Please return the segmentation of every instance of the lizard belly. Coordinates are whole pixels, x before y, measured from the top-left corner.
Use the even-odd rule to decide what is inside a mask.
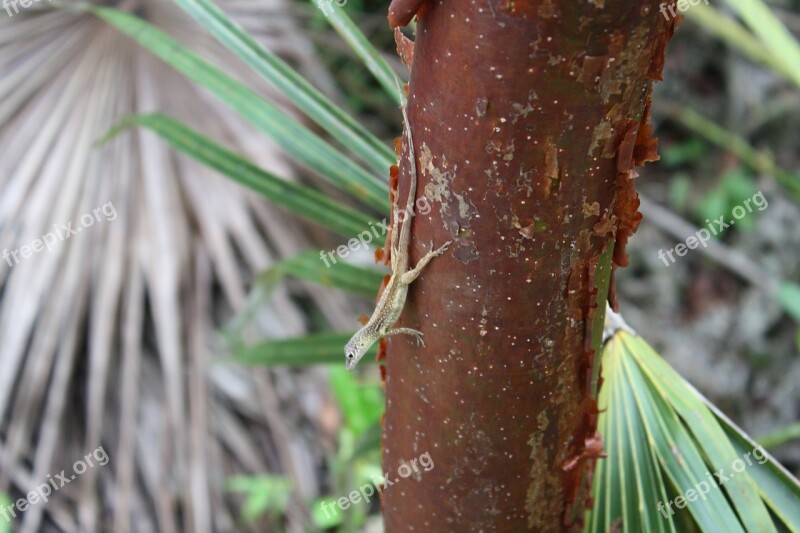
[[[408,291],[408,285],[398,284],[392,294],[389,295],[389,304],[385,308],[385,314],[381,318],[379,327],[382,334],[385,334],[394,324],[399,318],[402,312],[406,299]]]

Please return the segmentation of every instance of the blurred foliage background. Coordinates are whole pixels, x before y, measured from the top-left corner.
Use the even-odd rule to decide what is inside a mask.
[[[131,114],[165,112],[286,181],[312,187],[364,217],[382,218],[380,199],[359,204],[326,179],[326,172],[291,151],[292,137],[268,139],[253,122],[190,82],[94,14],[42,5],[0,21],[0,233],[3,247],[15,248],[50,225],[72,219],[111,199],[120,211],[120,222],[84,235],[59,251],[1,271],[0,382],[5,387],[0,418],[0,492],[15,500],[30,481],[61,469],[102,442],[111,453],[111,466],[88,475],[47,504],[23,512],[19,530],[255,530],[381,529],[376,502],[330,516],[320,506],[381,475],[379,422],[384,403],[377,366],[351,376],[342,369],[340,350],[361,313],[370,313],[381,275],[368,251],[353,258],[357,269],[320,270],[318,251],[334,249],[343,239],[312,223],[319,212],[296,218],[174,150],[143,129],[126,129],[100,147],[94,143]],[[663,81],[654,89],[653,112],[662,160],[638,171],[644,221],[629,245],[631,265],[617,273],[621,307],[628,323],[691,383],[796,474],[800,469],[800,329],[800,171],[800,45],[799,3],[746,1],[692,6],[668,49]],[[217,5],[388,146],[401,129],[396,98],[331,27],[331,20],[310,3],[287,0],[229,1]],[[302,123],[286,95],[272,88],[171,2],[141,0],[108,3],[144,18]],[[658,256],[761,190],[770,203],[719,235],[710,248],[694,250],[667,267]],[[383,2],[348,0],[344,7],[386,68],[407,75],[396,57]],[[348,154],[348,139],[328,136],[338,151]],[[153,131],[170,124],[139,121]],[[319,284],[346,288],[347,292],[322,289]],[[306,122],[311,131],[325,137],[321,128]],[[353,215],[354,228],[368,220]]]

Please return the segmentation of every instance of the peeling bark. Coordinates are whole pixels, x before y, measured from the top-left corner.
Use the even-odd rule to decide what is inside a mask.
[[[577,528],[588,500],[588,485],[595,460],[602,455],[602,443],[596,432],[596,377],[592,333],[599,302],[606,300],[608,284],[597,281],[603,256],[625,266],[624,245],[639,223],[634,166],[657,159],[648,113],[652,82],[659,79],[665,47],[676,22],[665,20],[654,0],[633,3],[621,0],[519,2],[514,0],[443,1],[395,0],[389,9],[393,28],[418,17],[418,34],[414,46],[398,34],[398,51],[411,65],[409,112],[419,170],[418,195],[425,195],[434,209],[413,219],[411,254],[412,265],[433,245],[455,241],[446,254],[433,260],[413,285],[399,326],[417,328],[425,333],[424,349],[405,336],[392,337],[384,347],[387,408],[384,423],[384,470],[390,474],[427,451],[436,467],[400,481],[383,492],[383,506],[387,531],[557,531]],[[401,164],[399,198],[405,199],[408,187],[408,167]]]

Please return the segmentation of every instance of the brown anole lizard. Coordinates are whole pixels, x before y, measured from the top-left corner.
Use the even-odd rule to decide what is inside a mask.
[[[435,251],[431,242],[430,250],[421,258],[413,269],[409,269],[409,251],[411,218],[416,197],[417,173],[415,152],[406,108],[407,102],[398,83],[401,99],[401,108],[405,125],[405,133],[408,157],[410,182],[405,214],[400,221],[398,211],[395,212],[395,224],[401,224],[400,231],[393,227],[391,241],[391,263],[392,273],[373,313],[366,325],[354,334],[345,346],[346,370],[351,371],[375,342],[381,338],[398,334],[409,334],[415,336],[419,344],[424,345],[421,332],[411,328],[391,328],[401,315],[406,301],[409,285],[417,278],[424,267],[435,257],[442,254],[453,241],[449,241]]]

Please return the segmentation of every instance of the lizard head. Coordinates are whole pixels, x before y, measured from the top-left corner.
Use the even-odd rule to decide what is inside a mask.
[[[361,330],[355,334],[345,346],[344,350],[345,356],[346,371],[352,371],[366,353],[372,343],[367,341],[367,340],[363,335]]]

